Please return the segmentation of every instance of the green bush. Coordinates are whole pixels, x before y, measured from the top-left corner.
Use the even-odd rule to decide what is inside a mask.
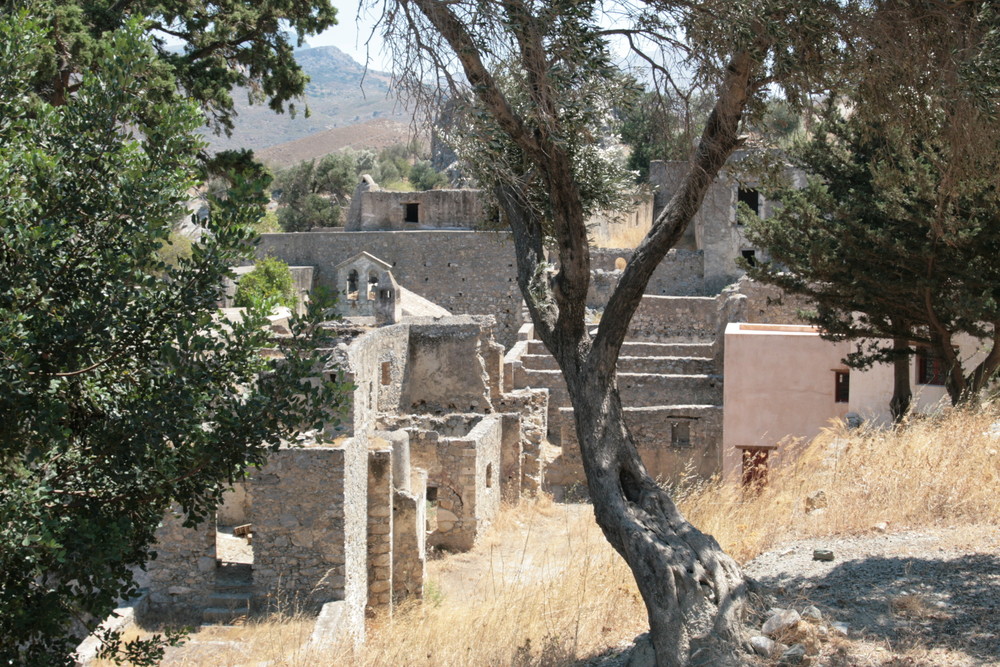
[[[288,264],[276,258],[269,257],[257,262],[253,271],[243,276],[238,283],[234,302],[237,307],[249,307],[263,305],[281,305],[286,306],[294,311],[297,304],[297,296],[295,292],[294,282]]]

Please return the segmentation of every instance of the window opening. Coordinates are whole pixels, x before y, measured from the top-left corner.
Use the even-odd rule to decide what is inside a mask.
[[[835,402],[840,403],[849,403],[850,381],[850,375],[848,371],[835,371]]]
[[[358,298],[358,272],[352,269],[348,275],[346,292],[347,290],[347,299],[355,302]]]
[[[942,386],[946,384],[947,375],[944,360],[938,352],[930,347],[923,346],[917,348],[916,358],[917,366],[917,383],[920,384]]]
[[[492,488],[492,480],[493,474],[492,463],[488,463],[486,468],[485,479],[485,485],[487,489]]]
[[[374,272],[370,273],[368,278],[367,293],[367,300],[375,300],[375,295],[377,290],[378,278]]]
[[[391,384],[391,362],[386,361],[381,363],[381,383],[383,386]]]
[[[671,430],[671,445],[676,448],[687,448],[691,446],[690,433],[690,422],[686,421],[678,421],[672,423]]]
[[[748,264],[752,267],[756,266],[756,254],[755,250],[745,250],[741,251],[742,257],[746,260]]]
[[[738,201],[746,204],[756,216],[760,216],[760,194],[758,190],[750,188],[746,188],[740,187],[738,190]],[[737,222],[739,225],[739,219],[737,216]]]
[[[409,223],[415,223],[419,222],[419,203],[403,203],[404,211],[404,222]]]

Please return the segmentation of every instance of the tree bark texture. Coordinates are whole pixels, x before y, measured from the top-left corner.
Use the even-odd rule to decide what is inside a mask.
[[[521,0],[503,0],[502,5],[516,42],[535,110],[549,121],[529,124],[515,113],[475,47],[475,40],[446,0],[412,0],[454,51],[480,105],[531,162],[532,176],[543,184],[551,206],[551,220],[546,228],[517,182],[497,182],[492,188],[514,236],[519,284],[538,335],[556,359],[565,378],[576,419],[576,429],[596,519],[607,539],[630,566],[646,605],[658,665],[676,667],[691,664],[727,664],[726,655],[747,650],[742,615],[750,583],[715,540],[687,522],[670,497],[647,472],[624,421],[616,379],[616,363],[630,323],[652,273],[698,211],[706,191],[740,141],[737,134],[742,114],[755,85],[752,73],[758,64],[746,51],[733,55],[686,177],[629,262],[592,338],[585,323],[585,300],[590,278],[590,257],[581,194],[574,177],[571,156],[566,153],[557,120],[558,94],[547,77],[543,29]],[[545,261],[546,236],[558,262],[554,267]]]
[[[893,358],[894,384],[893,395],[890,402],[890,409],[894,422],[898,424],[904,419],[910,408],[912,397],[910,378],[910,355],[906,352],[909,348],[909,340],[901,338],[893,338],[893,349],[896,354]]]

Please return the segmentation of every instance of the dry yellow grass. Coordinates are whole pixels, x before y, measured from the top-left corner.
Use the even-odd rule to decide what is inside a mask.
[[[780,542],[800,536],[817,536],[864,532],[881,522],[893,530],[926,526],[970,523],[1000,525],[1000,440],[986,433],[999,414],[995,407],[989,406],[979,411],[951,410],[940,416],[911,420],[904,428],[892,430],[864,429],[850,433],[841,425],[831,427],[797,453],[792,462],[771,473],[767,487],[751,498],[733,486],[705,485],[686,492],[681,504],[691,522],[715,536],[726,550],[743,563]],[[828,505],[820,512],[806,513],[805,498],[819,491],[824,493]]]
[[[205,645],[200,652],[179,653],[164,664],[250,665],[266,660],[272,665],[562,665],[599,652],[646,629],[644,610],[627,567],[605,542],[587,506],[557,506],[544,498],[507,508],[473,552],[445,557],[429,564],[426,602],[406,605],[391,618],[371,621],[366,644],[353,654],[346,646],[324,655],[311,652],[305,646],[311,626],[306,619],[250,624],[238,634],[239,645]],[[682,507],[694,524],[713,535],[741,563],[786,540],[799,537],[864,532],[883,521],[893,530],[941,525],[1000,525],[1000,442],[986,433],[998,412],[989,407],[979,412],[955,411],[940,417],[912,421],[905,429],[848,431],[834,426],[800,451],[794,461],[771,473],[767,488],[752,496],[730,486],[703,482],[676,490]],[[804,499],[822,489],[828,505],[820,512],[805,513]],[[919,600],[894,600],[894,613],[913,614],[920,610]]]

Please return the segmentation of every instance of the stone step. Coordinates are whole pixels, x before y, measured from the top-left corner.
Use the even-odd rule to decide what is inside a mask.
[[[656,357],[686,357],[713,358],[713,345],[711,339],[703,342],[695,343],[659,343],[635,341],[626,341],[621,348],[620,356],[633,357],[651,356]],[[527,347],[527,354],[534,355],[549,355],[548,350],[540,340],[529,340]]]
[[[642,407],[658,405],[693,404],[722,404],[722,377],[714,374],[670,374],[618,373],[618,383],[623,405],[633,407]],[[534,370],[521,367],[515,371],[514,388],[548,388],[550,392],[549,402],[550,408],[568,406],[568,393],[561,372],[557,370]]]
[[[711,374],[714,370],[714,364],[712,358],[692,357],[660,356],[620,356],[618,360],[618,372],[623,373],[693,374]],[[531,370],[559,370],[556,361],[551,355],[538,355],[528,354],[521,357],[521,361],[524,367]]]

